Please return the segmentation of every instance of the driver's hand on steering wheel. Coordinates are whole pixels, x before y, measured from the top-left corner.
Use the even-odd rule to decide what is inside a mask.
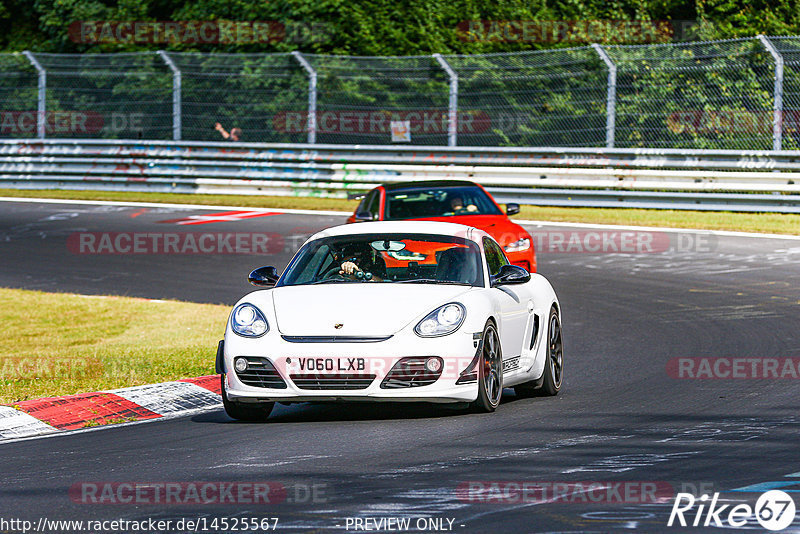
[[[359,267],[355,263],[351,261],[347,261],[342,263],[339,274],[351,276],[355,275],[355,273],[360,271]]]

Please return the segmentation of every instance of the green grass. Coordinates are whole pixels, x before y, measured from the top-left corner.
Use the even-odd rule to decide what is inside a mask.
[[[671,210],[573,208],[522,206],[521,213],[513,218],[561,222],[569,222],[689,228],[800,235],[800,215],[788,214],[716,212]],[[355,211],[357,201],[314,197],[184,194],[87,191],[27,190],[0,189],[0,196],[21,197],[168,203],[181,203],[251,207],[318,210]]]
[[[513,218],[532,219],[559,222],[569,222],[683,228],[800,235],[800,215],[791,214],[759,213],[712,212],[700,211],[625,209],[577,208],[522,206],[520,215]]]
[[[222,305],[196,304],[173,301],[158,302],[126,297],[94,297],[69,294],[58,294],[0,288],[0,323],[4,325],[3,341],[0,350],[0,404],[11,404],[28,399],[118,388],[213,374],[217,342],[222,338],[230,307]]]
[[[137,419],[133,417],[126,418],[122,418],[110,419],[102,421],[95,420],[86,422],[83,426],[83,428],[89,428],[108,425],[119,424],[136,421]]]

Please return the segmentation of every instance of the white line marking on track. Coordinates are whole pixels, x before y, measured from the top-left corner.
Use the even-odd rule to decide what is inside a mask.
[[[505,450],[501,452],[466,456],[443,461],[408,466],[362,476],[364,478],[387,479],[396,478],[414,473],[442,471],[456,467],[466,465],[483,464],[489,461],[528,456],[537,454],[564,447],[568,447],[591,443],[630,438],[634,435],[604,435],[593,434],[572,438],[567,438],[538,446]]]
[[[334,458],[337,456],[325,455],[301,455],[290,457],[284,460],[278,460],[271,462],[255,461],[261,459],[256,457],[246,458],[240,462],[227,463],[209,466],[209,469],[234,468],[242,467],[249,468],[257,468],[274,467],[293,464],[310,460],[321,460],[330,458]]]

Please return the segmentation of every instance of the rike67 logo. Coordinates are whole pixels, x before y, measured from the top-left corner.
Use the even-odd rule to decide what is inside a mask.
[[[731,504],[718,504],[720,493],[715,493],[709,502],[709,495],[702,495],[699,499],[688,493],[677,493],[667,525],[667,526],[698,527],[714,526],[719,527],[744,527],[754,517],[763,528],[772,531],[782,530],[790,526],[795,518],[796,507],[792,498],[788,493],[778,490],[770,490],[760,496],[753,507],[747,503]]]

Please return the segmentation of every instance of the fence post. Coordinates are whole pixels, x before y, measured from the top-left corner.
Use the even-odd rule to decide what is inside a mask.
[[[181,140],[182,120],[182,100],[181,96],[182,78],[181,71],[164,50],[160,50],[158,53],[162,59],[172,72],[173,76],[173,140],[177,141]]]
[[[299,63],[307,73],[309,77],[308,98],[308,108],[307,127],[308,135],[307,140],[308,144],[316,144],[317,114],[317,72],[301,53],[293,50],[292,55]]]
[[[615,143],[616,96],[617,74],[617,68],[602,46],[594,42],[592,46],[606,65],[608,69],[607,94],[606,111],[607,120],[606,125],[606,144],[607,148],[613,148]]]
[[[458,75],[444,58],[438,53],[434,53],[433,57],[447,74],[449,78],[449,98],[448,121],[448,146],[457,146],[457,130],[458,126],[457,122],[458,100]]]
[[[782,56],[768,38],[761,34],[757,37],[772,56],[775,62],[774,102],[773,121],[773,150],[782,150],[783,109],[783,91],[784,69],[784,61]]]
[[[30,51],[25,50],[23,54],[37,71],[38,75],[38,93],[37,116],[37,135],[40,140],[46,138],[46,71]]]

